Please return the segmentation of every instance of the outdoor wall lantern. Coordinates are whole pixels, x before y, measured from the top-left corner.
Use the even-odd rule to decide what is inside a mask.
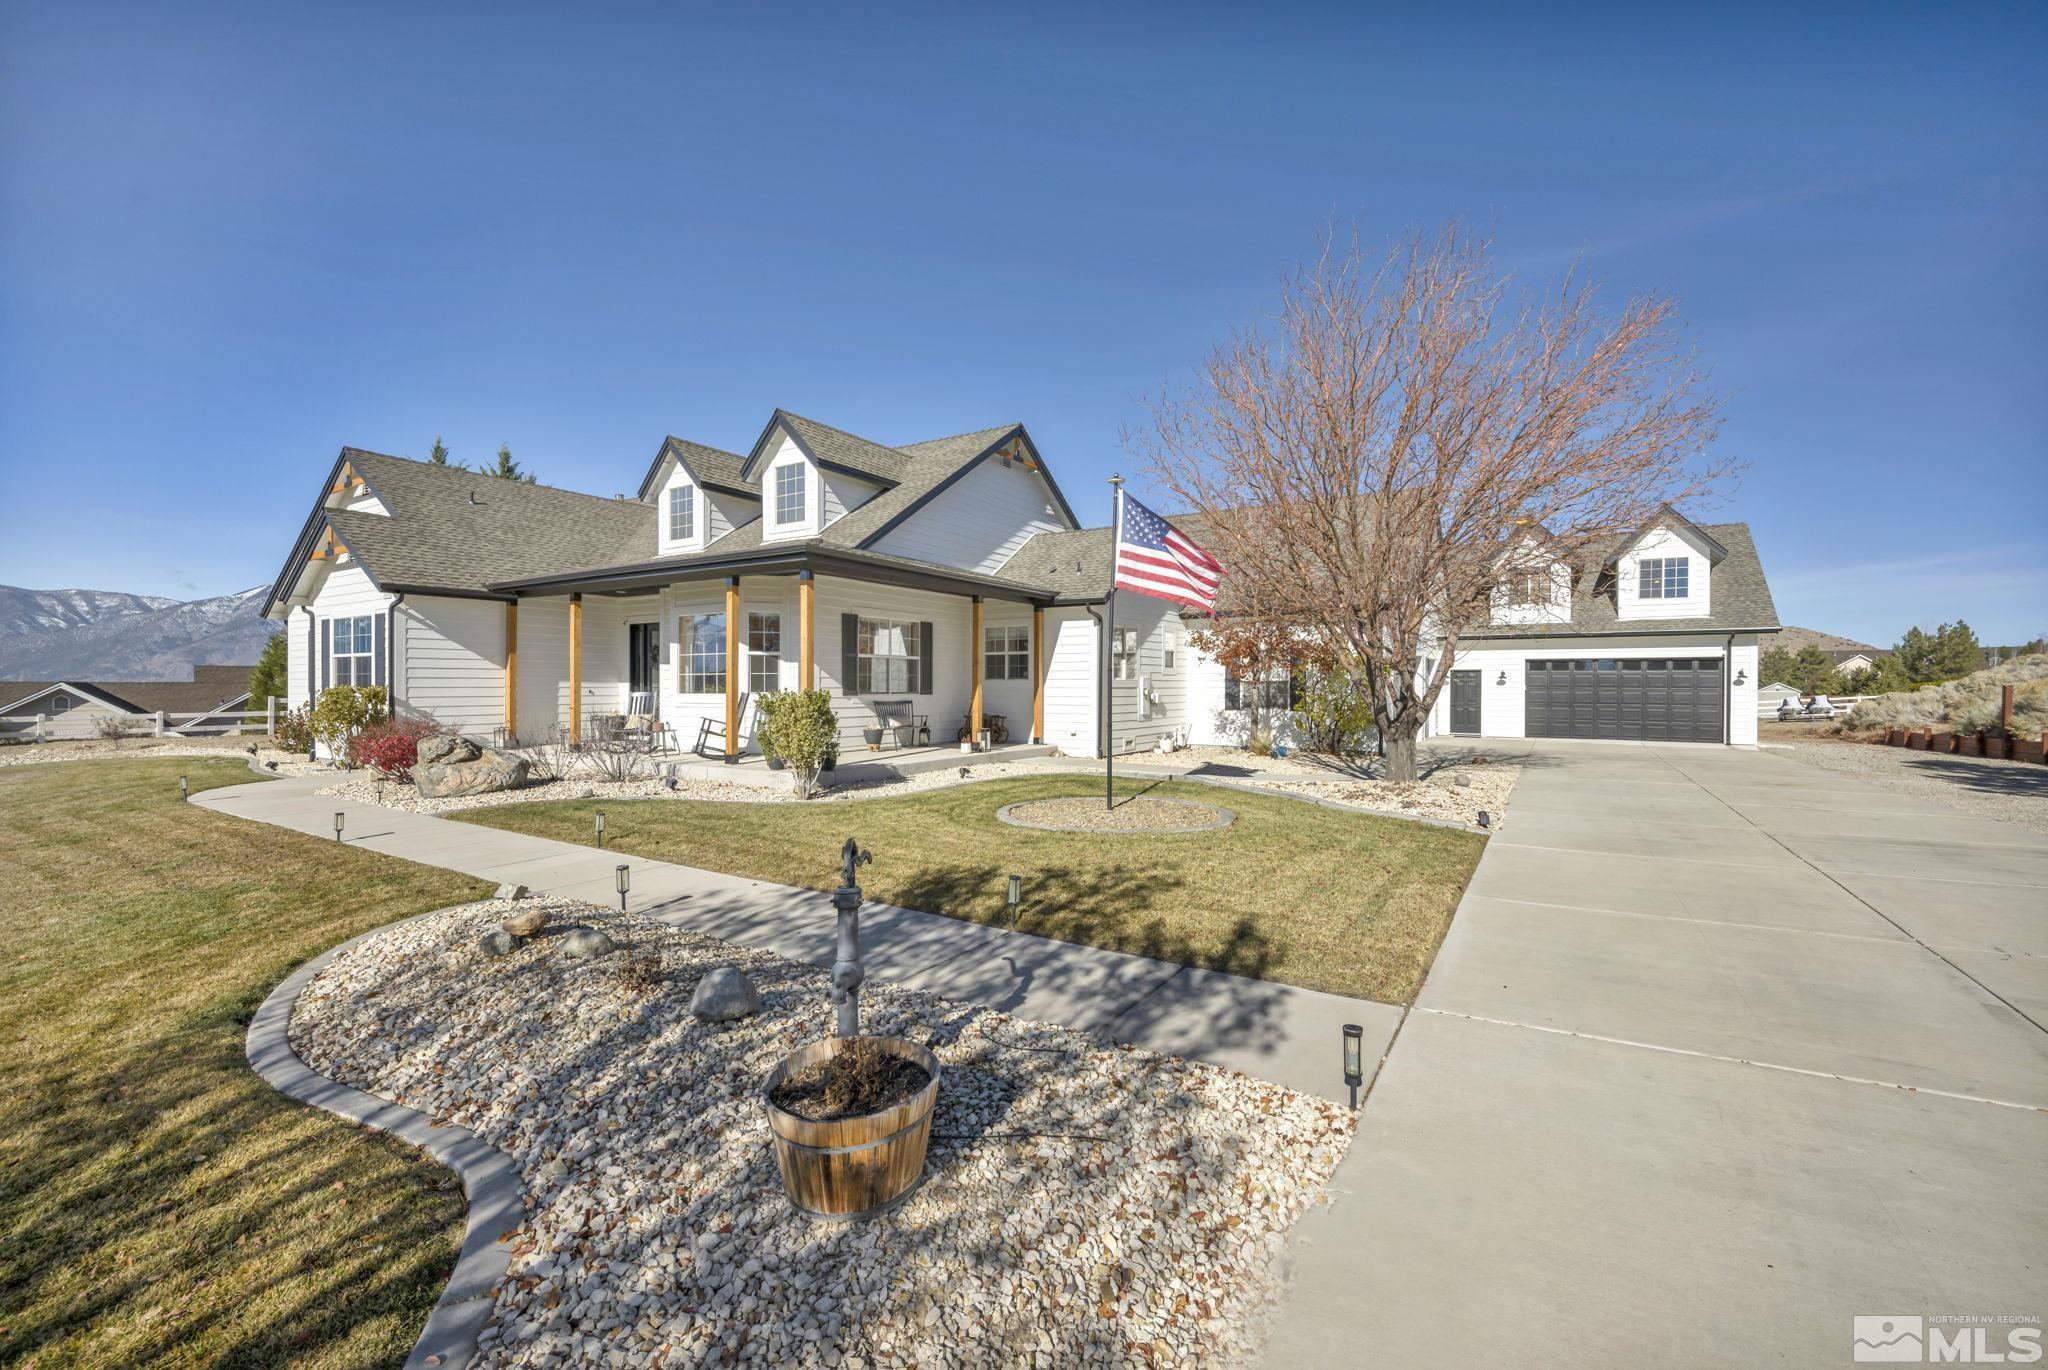
[[[1734,680],[1734,684],[1738,686],[1745,684],[1746,680],[1746,671],[1738,667]]]
[[[625,913],[627,909],[627,898],[630,885],[630,869],[628,865],[623,863],[615,866],[615,883],[619,898],[621,914]]]
[[[1504,686],[1507,682],[1507,675],[1503,668],[1499,674],[1497,680],[1497,685]]]
[[[345,811],[335,811],[333,815],[333,827],[335,835],[335,839],[338,843],[342,841],[345,819]]]
[[[1006,899],[1010,912],[1012,929],[1015,930],[1018,924],[1018,919],[1021,902],[1022,885],[1021,874],[1010,874],[1007,879]]]
[[[185,801],[189,800],[189,788],[187,776],[180,775],[178,782],[178,788],[181,801]]]
[[[605,819],[604,812],[600,809],[595,811],[594,824],[596,841],[600,849],[604,849]]]
[[[1358,1090],[1363,1082],[1362,1061],[1362,1026],[1355,1024],[1345,1024],[1342,1029],[1343,1045],[1343,1068],[1344,1078],[1350,1092],[1350,1105],[1355,1111],[1358,1106]]]

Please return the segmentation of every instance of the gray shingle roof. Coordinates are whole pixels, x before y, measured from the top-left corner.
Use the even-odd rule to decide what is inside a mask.
[[[656,545],[656,510],[641,501],[606,498],[347,448],[343,454],[390,511],[389,516],[344,509],[329,510],[326,518],[380,586],[482,592],[496,582],[644,560]]]
[[[899,449],[905,460],[904,474],[896,486],[879,494],[827,527],[821,539],[829,545],[857,547],[865,540],[879,533],[888,522],[909,510],[1018,426],[1013,424],[912,444]]]
[[[758,487],[748,485],[743,476],[745,458],[733,453],[669,435],[665,439],[643,479],[638,494],[640,498],[646,498],[651,484],[667,458],[673,453],[681,459],[701,484],[735,493],[749,494],[758,499]]]
[[[1620,620],[1611,584],[1601,573],[1603,566],[1635,539],[1631,538],[1579,572],[1575,578],[1571,622],[1493,627],[1467,632],[1465,638],[1504,638],[1549,637],[1610,633],[1707,632],[1754,628],[1776,629],[1777,612],[1747,523],[1696,524],[1698,529],[1723,547],[1727,554],[1711,569],[1710,614],[1704,617]]]
[[[909,463],[903,453],[861,437],[779,409],[776,415],[817,460],[892,484],[902,479]]]
[[[78,688],[134,712],[184,714],[215,710],[247,696],[253,665],[195,665],[191,681],[106,681],[81,678],[48,682],[0,681],[0,710],[59,684]]]

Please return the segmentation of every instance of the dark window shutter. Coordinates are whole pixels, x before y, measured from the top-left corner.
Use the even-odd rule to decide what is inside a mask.
[[[919,676],[916,693],[928,695],[933,693],[934,624],[926,621],[919,624]]]
[[[323,619],[320,623],[321,641],[319,683],[315,693],[317,698],[318,691],[327,688],[332,679],[332,620]]]
[[[843,694],[851,696],[857,692],[858,676],[858,616],[852,613],[842,614],[842,664],[841,685]]]
[[[1224,706],[1226,710],[1236,710],[1242,707],[1240,681],[1234,675],[1226,674],[1224,689]]]
[[[388,631],[389,621],[389,614],[381,614],[376,617],[373,635],[373,683],[380,688],[387,685],[387,675],[386,636]]]

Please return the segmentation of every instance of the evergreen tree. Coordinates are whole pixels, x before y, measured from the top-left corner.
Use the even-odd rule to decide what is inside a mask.
[[[1916,626],[1909,629],[1895,648],[1893,658],[1908,681],[1916,685],[1940,679],[1936,662],[1936,639]]]
[[[287,698],[288,643],[284,632],[278,632],[270,638],[252,671],[249,683],[250,697],[245,707],[259,712],[264,709],[268,698]]]
[[[1936,662],[1941,672],[1940,679],[1955,679],[1984,668],[1984,652],[1973,631],[1964,621],[1959,620],[1952,624],[1943,624],[1938,628],[1936,638]]]
[[[1869,695],[1907,692],[1916,687],[1896,657],[1888,656],[1878,660],[1869,670],[1859,674],[1854,680],[1854,692]]]
[[[454,465],[459,468],[464,465],[461,463],[451,463],[449,450],[442,441],[441,437],[437,434],[428,459],[429,463],[444,466]]]
[[[522,470],[510,451],[509,444],[501,444],[494,467],[485,468],[486,474],[529,484],[536,484],[536,476]]]

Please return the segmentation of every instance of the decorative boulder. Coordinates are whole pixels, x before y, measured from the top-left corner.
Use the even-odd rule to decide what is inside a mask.
[[[527,938],[538,934],[545,928],[549,915],[545,908],[537,908],[515,912],[502,920],[500,926],[506,932],[518,938]]]
[[[519,944],[519,939],[512,934],[502,929],[497,929],[483,935],[478,944],[487,955],[500,956],[512,952]]]
[[[721,967],[705,974],[700,980],[692,996],[688,1010],[698,1019],[709,1022],[723,1022],[754,1014],[760,1010],[760,1000],[757,992],[744,973],[734,967]]]
[[[530,892],[524,884],[511,883],[499,885],[494,896],[497,900],[514,901],[526,898]]]
[[[420,741],[417,762],[411,773],[421,798],[451,798],[514,789],[526,783],[530,763],[462,737],[434,737]]]
[[[604,931],[580,925],[568,929],[560,937],[560,949],[566,955],[580,959],[589,959],[604,955],[616,949],[617,944]]]

